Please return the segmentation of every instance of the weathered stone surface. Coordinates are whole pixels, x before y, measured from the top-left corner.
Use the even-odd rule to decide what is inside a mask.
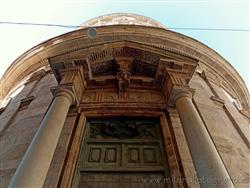
[[[33,89],[31,92],[31,88],[32,82],[26,85],[29,88],[22,90],[26,93],[20,93],[14,100],[20,101],[24,96],[29,93],[29,95],[36,96],[26,109],[21,110],[17,112],[9,122],[8,127],[4,131],[0,139],[0,151],[1,149],[0,158],[0,166],[2,183],[1,187],[6,187],[10,179],[13,175],[25,152],[33,137],[50,103],[52,98],[52,94],[50,93],[49,86],[56,84],[54,77],[50,74],[48,74],[40,80]]]
[[[57,187],[58,185],[59,179],[61,174],[64,169],[62,168],[64,167],[67,154],[69,147],[70,142],[72,138],[72,136],[73,130],[75,126],[76,114],[75,115],[71,115],[67,117],[62,131],[59,139],[58,144],[51,163],[45,182],[43,186],[44,187],[52,187],[50,188]]]
[[[238,126],[240,130],[244,135],[248,142],[249,144],[250,142],[250,119],[240,112],[242,106],[236,105],[240,103],[238,103],[238,99],[233,99],[236,101],[232,102],[230,99],[228,95],[231,95],[229,94],[226,95],[226,91],[223,89],[219,87],[214,84],[212,84],[212,85],[219,96],[225,100],[225,108],[227,109],[228,113],[230,113],[233,119],[237,125],[235,126]],[[233,98],[232,95],[231,97]],[[250,147],[249,148],[250,150]]]
[[[178,149],[180,156],[180,162],[183,167],[184,172],[187,183],[189,187],[200,187],[197,177],[196,171],[193,164],[191,156],[185,137],[182,127],[179,117],[178,112],[177,113],[176,109],[169,109],[169,112],[171,121],[173,128],[175,138],[177,143]]]
[[[249,178],[250,172],[249,168],[250,164],[249,160],[250,156],[250,152],[248,147],[239,133],[235,127],[235,126],[225,111],[225,107],[215,104],[210,98],[213,94],[210,88],[206,84],[202,78],[197,75],[197,76],[192,79],[190,85],[196,88],[196,93],[194,97],[194,100],[207,128],[224,163],[236,187],[248,187],[250,182]],[[212,83],[212,86],[221,98],[225,100],[225,105],[230,111],[233,115],[234,120],[236,121],[243,133],[249,136],[249,120],[238,111],[233,103],[229,101],[228,97],[223,93],[221,88]]]
[[[25,86],[15,98],[11,99],[11,101],[4,111],[2,113],[0,116],[0,134],[2,134],[1,132],[5,130],[11,122],[9,121],[13,121],[14,116],[17,112],[21,102],[21,99],[23,99],[30,93],[31,93],[35,86],[36,86],[37,80],[34,80],[34,81],[27,84]]]

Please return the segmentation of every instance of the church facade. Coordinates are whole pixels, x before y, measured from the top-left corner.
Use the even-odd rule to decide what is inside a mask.
[[[7,70],[1,80],[0,139],[0,175],[1,187],[200,187],[250,187],[250,98],[245,83],[237,72],[226,60],[213,50],[198,41],[184,35],[169,30],[159,22],[143,16],[132,14],[110,14],[90,20],[76,30],[51,39],[32,48],[19,57]]]

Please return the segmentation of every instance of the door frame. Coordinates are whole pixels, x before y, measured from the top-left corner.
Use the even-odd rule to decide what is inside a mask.
[[[166,157],[167,157],[166,161],[168,162],[169,169],[173,187],[185,187],[185,179],[182,174],[180,168],[177,155],[174,138],[174,134],[171,134],[170,127],[172,126],[170,121],[168,121],[168,117],[166,116],[165,112],[161,111],[137,110],[92,110],[85,111],[80,111],[79,119],[76,125],[76,129],[74,137],[72,143],[68,149],[69,154],[66,163],[64,170],[61,173],[61,181],[58,183],[59,187],[71,187],[72,185],[74,176],[79,154],[80,154],[80,148],[82,141],[84,138],[84,133],[87,122],[87,118],[100,117],[106,116],[107,117],[125,116],[138,117],[154,117],[159,118],[161,133],[162,131],[163,143]]]

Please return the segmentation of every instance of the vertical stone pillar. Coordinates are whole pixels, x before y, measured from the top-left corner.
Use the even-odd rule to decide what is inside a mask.
[[[172,96],[179,114],[182,125],[185,135],[190,151],[193,161],[199,180],[201,187],[217,187],[224,188],[234,187],[229,175],[209,135],[203,122],[192,101],[192,94],[188,88],[179,89],[173,89]]]
[[[74,100],[74,93],[67,89],[60,89],[55,93],[55,97],[47,113],[42,121],[40,126],[35,135],[24,156],[13,177],[10,182],[9,187],[42,187],[45,179],[56,148],[59,137],[62,129],[70,106]]]
[[[182,180],[182,176],[181,175],[176,153],[174,146],[173,139],[171,135],[169,126],[170,126],[167,121],[165,114],[162,114],[160,118],[162,134],[165,147],[165,150],[167,154],[167,158],[169,165],[171,178],[172,180],[172,186],[169,187],[179,188],[183,188],[185,184],[184,180]]]
[[[43,185],[53,157],[57,144],[59,138],[67,115],[69,109],[72,104],[79,104],[84,87],[83,76],[81,66],[68,68],[60,71],[60,82],[58,86],[51,89],[54,95],[54,99],[41,123],[39,128],[36,133],[23,158],[9,184],[8,188],[12,188],[42,187]]]

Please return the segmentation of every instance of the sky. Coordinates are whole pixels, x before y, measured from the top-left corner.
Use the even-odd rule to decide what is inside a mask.
[[[250,2],[245,0],[189,0],[176,0],[172,1],[168,0],[101,0],[60,0],[40,1],[0,0],[0,22],[24,22],[53,24],[72,25],[79,25],[92,18],[106,14],[124,12],[140,14],[154,19],[160,22],[168,28],[210,28],[233,29],[241,29],[250,30]],[[242,77],[247,85],[250,89],[250,40],[249,31],[230,31],[180,30],[171,29],[198,40],[216,51],[232,64]],[[0,78],[10,64],[23,53],[34,46],[46,40],[64,33],[75,30],[68,28],[37,26],[29,26],[0,24]]]

